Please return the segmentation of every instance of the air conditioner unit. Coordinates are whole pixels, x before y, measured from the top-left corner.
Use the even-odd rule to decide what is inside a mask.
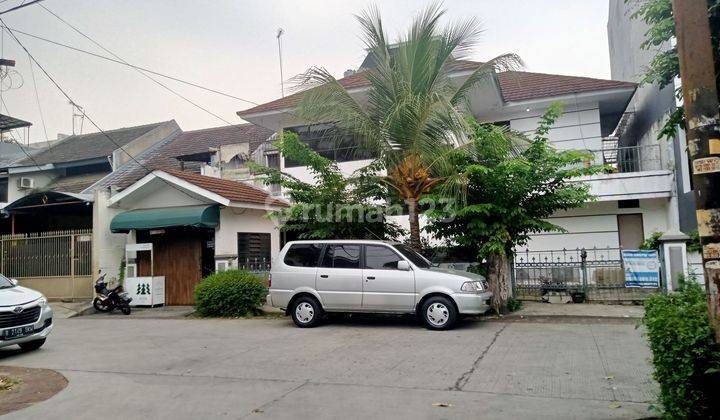
[[[32,189],[35,187],[34,184],[34,179],[32,178],[22,177],[18,179],[18,188],[21,189]]]

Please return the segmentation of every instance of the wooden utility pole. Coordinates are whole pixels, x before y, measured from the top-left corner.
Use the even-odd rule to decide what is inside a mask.
[[[696,211],[699,235],[701,239],[706,291],[708,295],[708,310],[716,341],[720,343],[720,304],[718,292],[720,282],[720,119],[714,67],[714,60],[710,34],[707,0],[672,0],[685,114],[687,122],[687,130],[686,135],[689,155],[692,161],[692,173],[696,202]]]

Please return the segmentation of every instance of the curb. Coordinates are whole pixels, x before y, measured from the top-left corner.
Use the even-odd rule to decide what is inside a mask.
[[[80,316],[88,315],[93,314],[96,312],[94,307],[90,303],[89,305],[81,309],[68,317],[68,319]]]
[[[605,322],[610,323],[636,323],[641,321],[642,317],[620,316],[603,316],[581,315],[513,315],[509,316],[488,318],[487,321],[504,322],[531,322],[550,323],[554,322],[563,323],[601,323]]]

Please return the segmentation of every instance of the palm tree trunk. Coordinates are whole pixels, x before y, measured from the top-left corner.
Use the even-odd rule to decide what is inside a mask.
[[[509,262],[507,256],[503,253],[493,253],[487,257],[488,265],[488,281],[490,289],[493,293],[492,308],[499,314],[507,312],[507,303],[510,292]]]
[[[419,219],[418,208],[418,200],[415,198],[409,198],[405,200],[408,206],[409,212],[410,240],[410,246],[415,250],[419,252],[421,251],[420,233]]]

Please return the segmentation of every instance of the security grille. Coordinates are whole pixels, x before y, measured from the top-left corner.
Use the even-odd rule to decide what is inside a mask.
[[[9,235],[0,235],[0,272],[7,277],[14,278],[43,277],[70,277],[91,275],[92,230],[88,229]]]

